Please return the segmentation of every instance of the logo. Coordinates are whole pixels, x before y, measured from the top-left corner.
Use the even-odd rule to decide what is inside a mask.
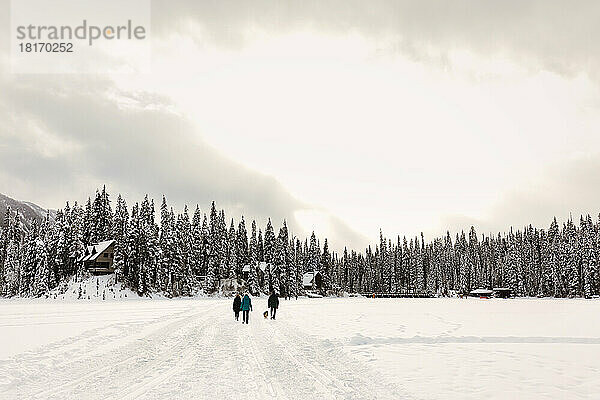
[[[16,33],[18,40],[41,41],[66,41],[64,40],[72,41],[73,39],[86,40],[90,46],[97,40],[101,39],[110,40],[132,39],[141,40],[146,39],[146,28],[141,25],[134,25],[131,20],[127,20],[126,24],[122,25],[111,25],[101,26],[89,24],[85,18],[81,25],[74,27],[67,25],[60,26],[48,25],[36,25],[30,24],[27,26],[17,26]]]
[[[11,0],[11,69],[13,73],[131,73],[148,72],[151,66],[150,23],[150,0],[76,0]]]

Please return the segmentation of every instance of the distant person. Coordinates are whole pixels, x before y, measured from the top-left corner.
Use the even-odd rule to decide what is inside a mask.
[[[252,311],[252,306],[251,299],[247,293],[246,293],[241,301],[241,309],[243,316],[243,323],[248,324],[249,318],[249,312]]]
[[[233,303],[233,307],[234,317],[236,321],[239,321],[239,315],[241,307],[241,297],[239,293],[235,296]]]
[[[271,314],[271,319],[275,320],[276,315],[276,311],[279,305],[279,299],[277,294],[273,291],[272,291],[268,299],[268,307],[270,308]]]

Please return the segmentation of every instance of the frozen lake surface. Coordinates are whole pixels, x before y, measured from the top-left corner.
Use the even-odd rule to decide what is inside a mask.
[[[600,388],[600,301],[588,300],[519,299],[511,300],[445,299],[306,299],[282,301],[276,321],[264,320],[261,314],[266,308],[266,298],[255,298],[250,326],[233,321],[230,300],[193,299],[167,300],[92,301],[0,300],[0,398],[79,399],[187,398],[200,399],[244,398],[255,399],[399,399],[507,399],[596,399]]]

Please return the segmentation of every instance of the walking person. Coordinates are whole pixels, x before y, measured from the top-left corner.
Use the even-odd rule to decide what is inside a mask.
[[[239,321],[239,315],[241,307],[241,297],[239,293],[235,296],[233,303],[233,307],[234,317],[236,321]]]
[[[271,293],[268,299],[268,307],[270,308],[271,314],[271,319],[275,320],[276,312],[279,305],[279,299],[277,294],[273,291],[271,291]]]
[[[241,309],[243,316],[243,323],[248,324],[249,318],[249,312],[252,311],[252,306],[251,299],[247,293],[246,293],[241,301]]]

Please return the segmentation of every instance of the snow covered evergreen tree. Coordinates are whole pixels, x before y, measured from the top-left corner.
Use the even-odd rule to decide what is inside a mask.
[[[178,261],[178,283],[179,290],[178,295],[187,296],[191,296],[195,280],[192,270],[192,262],[191,258],[192,254],[192,229],[187,206],[185,206],[182,214],[178,216],[176,230],[176,237]]]
[[[322,282],[323,287],[326,291],[332,288],[332,257],[329,250],[328,240],[325,238],[323,246],[323,250],[321,256],[321,273],[323,281]]]
[[[42,296],[50,290],[50,281],[51,273],[48,261],[48,257],[45,244],[43,240],[43,236],[41,233],[36,241],[35,262],[34,293],[31,295],[38,297]]]
[[[249,264],[249,259],[248,236],[245,223],[244,217],[242,216],[238,226],[236,241],[236,259],[237,263],[236,270],[236,275],[241,276],[243,266]]]
[[[258,259],[258,248],[256,228],[256,223],[253,219],[251,226],[251,234],[249,248],[249,265],[248,278],[246,284],[249,291],[252,295],[257,295],[259,292],[259,288],[257,275]]]
[[[33,295],[35,291],[34,284],[35,286],[36,258],[37,253],[38,231],[37,222],[34,220],[31,227],[25,235],[23,251],[22,250],[21,270],[19,276],[19,295],[23,297],[28,297]]]
[[[258,262],[263,262],[265,261],[264,254],[264,248],[263,237],[261,229],[258,230],[257,247],[257,258]]]
[[[198,205],[197,205],[192,219],[191,226],[192,230],[191,247],[192,245],[191,254],[191,262],[193,275],[197,277],[203,275],[203,229],[202,231],[203,223],[203,219],[202,214]]]
[[[122,280],[127,274],[126,268],[127,248],[127,235],[129,215],[126,203],[120,194],[117,196],[117,202],[113,218],[112,227],[113,230],[111,238],[115,240],[114,255],[114,264],[116,280],[118,282]]]
[[[238,263],[237,257],[238,255],[238,249],[237,242],[238,238],[237,236],[233,219],[231,221],[228,236],[227,261],[227,272],[226,276],[230,279],[237,279]]]

